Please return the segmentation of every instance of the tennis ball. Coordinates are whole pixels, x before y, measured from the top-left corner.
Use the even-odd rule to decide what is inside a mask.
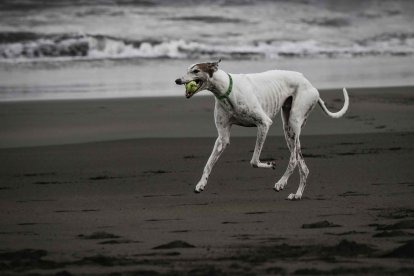
[[[198,86],[196,82],[195,81],[191,81],[187,83],[186,82],[185,87],[187,92],[194,93],[198,88]]]

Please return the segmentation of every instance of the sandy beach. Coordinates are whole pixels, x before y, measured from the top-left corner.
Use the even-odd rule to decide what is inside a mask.
[[[271,188],[285,170],[289,155],[281,130],[281,121],[277,119],[265,144],[261,159],[276,160],[277,170],[252,169],[249,164],[255,140],[255,129],[234,128],[231,144],[217,164],[204,193],[194,194],[193,189],[200,176],[215,139],[212,97],[196,97],[190,101],[180,98],[166,98],[7,102],[0,103],[0,269],[2,275],[40,274],[45,275],[69,275],[74,274],[121,275],[256,275],[313,274],[412,275],[414,271],[414,205],[412,200],[414,189],[414,156],[413,87],[393,87],[389,88],[349,89],[351,102],[350,109],[344,118],[336,120],[325,117],[318,107],[311,115],[302,137],[303,154],[311,171],[303,200],[293,202],[286,200],[287,195],[297,189],[298,176],[296,171],[285,190],[278,193]],[[322,90],[321,94],[331,110],[342,106],[341,90]]]

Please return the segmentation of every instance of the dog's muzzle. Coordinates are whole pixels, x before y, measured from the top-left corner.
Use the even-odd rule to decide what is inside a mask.
[[[203,85],[203,81],[199,80],[201,79],[196,79],[192,81],[185,82],[180,78],[178,79],[176,79],[175,82],[178,85],[185,85],[186,90],[185,92],[185,96],[188,100],[190,98],[199,91],[200,91]],[[196,86],[189,86],[187,85],[191,82],[195,82],[196,84]]]

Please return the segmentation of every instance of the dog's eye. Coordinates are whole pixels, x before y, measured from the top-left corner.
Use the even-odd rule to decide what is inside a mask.
[[[192,73],[196,74],[200,72],[197,68],[196,71],[195,69]]]

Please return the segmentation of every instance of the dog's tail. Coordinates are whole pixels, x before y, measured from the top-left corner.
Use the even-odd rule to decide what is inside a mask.
[[[325,113],[327,115],[330,117],[335,118],[339,118],[343,116],[346,112],[349,106],[349,97],[346,89],[344,88],[343,87],[344,103],[342,109],[337,112],[330,112],[325,105],[324,101],[320,98],[318,99],[318,103]]]

